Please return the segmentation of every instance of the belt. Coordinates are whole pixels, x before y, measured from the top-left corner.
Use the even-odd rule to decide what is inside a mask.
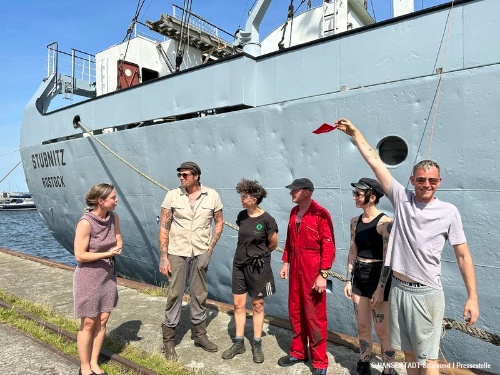
[[[414,287],[423,287],[427,285],[421,283],[415,282],[415,283],[404,281],[400,279],[395,276],[393,276],[398,282],[404,285]]]

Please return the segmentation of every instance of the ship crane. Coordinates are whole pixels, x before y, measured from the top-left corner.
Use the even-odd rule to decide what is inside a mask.
[[[243,52],[253,56],[258,56],[261,54],[261,50],[259,30],[262,20],[272,0],[258,0],[250,13],[246,23],[245,30],[238,30],[235,36],[234,46],[243,46]]]

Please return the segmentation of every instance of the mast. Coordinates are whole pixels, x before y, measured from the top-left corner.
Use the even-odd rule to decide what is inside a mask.
[[[250,12],[245,26],[245,30],[239,30],[235,36],[235,45],[241,45],[243,48],[243,52],[247,53],[253,56],[259,56],[261,52],[259,29],[262,20],[272,0],[257,0],[254,6]]]

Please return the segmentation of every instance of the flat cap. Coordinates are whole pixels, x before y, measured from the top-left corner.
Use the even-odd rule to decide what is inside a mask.
[[[292,183],[286,186],[286,188],[288,188],[292,190],[297,189],[307,189],[311,191],[314,191],[314,186],[312,182],[309,179],[305,178],[298,178],[300,179],[295,179]]]
[[[183,162],[177,169],[177,171],[179,171],[183,169],[187,169],[192,171],[193,173],[197,175],[201,175],[201,170],[197,163],[190,161],[185,161],[187,162]]]

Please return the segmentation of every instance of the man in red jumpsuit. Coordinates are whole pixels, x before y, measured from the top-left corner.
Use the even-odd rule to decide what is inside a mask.
[[[314,188],[313,183],[308,178],[298,178],[286,187],[291,189],[290,193],[293,202],[297,204],[291,211],[288,227],[286,242],[282,259],[284,263],[280,272],[281,278],[289,279],[289,301],[288,305],[290,321],[292,326],[293,336],[289,355],[282,357],[278,360],[278,365],[285,367],[307,361],[309,348],[313,369],[312,373],[316,375],[325,375],[328,366],[327,341],[326,279],[335,257],[335,245],[332,220],[328,211],[313,200],[312,195]]]

